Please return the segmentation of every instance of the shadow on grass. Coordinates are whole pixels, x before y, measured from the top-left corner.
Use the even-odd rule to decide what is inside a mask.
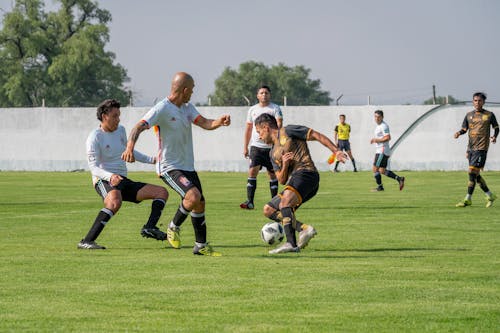
[[[419,251],[470,251],[469,249],[461,248],[413,248],[407,247],[409,248],[400,247],[402,248],[384,248],[362,249],[322,249],[314,250],[317,251],[325,251],[332,252],[330,251],[341,252],[396,252]]]

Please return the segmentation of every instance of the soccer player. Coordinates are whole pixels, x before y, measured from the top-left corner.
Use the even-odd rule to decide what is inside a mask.
[[[307,142],[316,140],[333,152],[339,161],[344,162],[346,157],[328,137],[308,127],[297,125],[289,125],[279,129],[276,119],[271,115],[264,113],[255,119],[255,126],[260,138],[265,142],[273,145],[271,152],[271,157],[278,181],[285,186],[283,191],[264,206],[264,215],[272,220],[282,223],[284,228],[287,242],[268,252],[272,254],[291,252],[298,252],[307,246],[309,242],[317,233],[314,227],[297,221],[295,217],[295,211],[303,204],[315,196],[319,187],[319,175],[310,154]],[[296,234],[297,230],[299,234],[299,240],[297,243]]]
[[[122,156],[125,161],[135,161],[133,150],[140,134],[145,130],[154,127],[159,140],[159,160],[157,164],[157,171],[162,180],[180,195],[181,202],[167,230],[167,238],[172,247],[177,249],[181,248],[180,227],[185,220],[190,214],[195,236],[195,243],[192,254],[212,256],[219,256],[207,242],[207,228],[205,218],[205,201],[200,180],[194,168],[194,161],[192,131],[192,123],[206,130],[212,130],[222,126],[230,126],[230,115],[224,115],[215,120],[203,117],[198,111],[193,104],[189,103],[195,84],[192,76],[184,72],[179,72],[173,77],[169,96],[158,103],[146,113],[131,131],[126,149]]]
[[[372,169],[374,173],[374,177],[377,185],[372,191],[376,192],[385,190],[382,184],[382,174],[396,180],[399,184],[399,189],[403,190],[405,182],[405,177],[401,177],[396,174],[387,168],[391,152],[389,144],[391,137],[389,127],[385,121],[384,123],[384,115],[382,110],[376,110],[374,113],[374,118],[377,125],[375,129],[375,137],[371,139],[370,143],[376,145],[376,154],[374,160]]]
[[[351,128],[350,124],[345,123],[346,117],[343,113],[339,117],[339,124],[335,127],[334,132],[334,142],[338,145],[339,150],[344,151],[347,153],[353,165],[353,171],[357,173],[357,170],[354,158],[352,154],[349,140],[350,136]],[[338,166],[340,162],[336,161],[334,168],[334,172],[338,172]]]
[[[97,117],[100,122],[100,126],[89,134],[86,144],[88,163],[93,179],[94,188],[104,201],[104,208],[101,209],[87,235],[78,244],[78,249],[105,249],[105,247],[98,244],[95,241],[111,218],[117,213],[121,206],[123,201],[138,203],[148,199],[152,200],[151,212],[148,220],[141,230],[142,236],[161,240],[166,240],[166,235],[156,226],[168,197],[168,191],[163,187],[130,180],[127,176],[126,163],[121,159],[121,155],[124,150],[127,141],[125,128],[119,124],[120,120],[120,103],[113,99],[107,99],[100,104],[97,109]],[[156,163],[156,158],[147,156],[135,150],[134,154],[139,162],[152,164]]]
[[[456,204],[456,207],[466,207],[472,204],[472,197],[476,184],[479,183],[480,187],[486,194],[486,207],[491,207],[497,196],[490,191],[484,179],[480,174],[481,169],[483,169],[485,164],[490,141],[495,144],[499,133],[499,126],[495,116],[492,112],[482,108],[486,100],[486,96],[483,92],[478,92],[473,95],[473,102],[474,110],[467,113],[463,121],[461,129],[453,135],[455,139],[468,131],[469,140],[468,142],[467,155],[469,162],[469,179],[467,193],[464,200]],[[490,127],[494,128],[494,134],[490,138]]]
[[[257,185],[257,175],[263,166],[266,168],[270,181],[269,185],[272,198],[278,193],[278,183],[269,155],[271,145],[267,144],[260,139],[255,129],[254,122],[259,115],[266,113],[275,117],[279,128],[282,126],[282,112],[279,106],[270,101],[271,95],[271,90],[268,86],[264,85],[257,90],[257,98],[259,103],[251,107],[248,111],[244,136],[244,148],[243,153],[245,157],[250,159],[249,169],[247,183],[247,199],[244,203],[240,204],[240,208],[245,209],[254,209],[254,198]],[[250,154],[249,151],[249,144],[250,146]]]

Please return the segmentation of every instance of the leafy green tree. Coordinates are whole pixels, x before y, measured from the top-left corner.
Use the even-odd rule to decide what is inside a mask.
[[[93,106],[106,98],[114,98],[124,102],[128,100],[127,93],[123,85],[128,79],[126,70],[119,64],[114,64],[115,54],[104,50],[105,45],[109,40],[109,30],[106,24],[112,20],[109,12],[98,8],[97,3],[90,0],[58,0],[58,11],[45,13],[43,0],[16,0],[13,10],[4,15],[3,26],[0,32],[0,107],[41,106],[44,99],[46,106]]]
[[[424,105],[441,104],[446,104],[447,102],[446,98],[448,97],[448,104],[452,104],[460,102],[452,96],[450,95],[448,96],[437,96],[435,99],[435,104],[432,97],[424,101]]]
[[[272,99],[277,102],[282,102],[285,95],[287,99],[287,105],[329,105],[332,100],[329,95],[329,92],[320,90],[321,80],[313,80],[309,78],[311,70],[301,66],[289,67],[281,63],[275,66],[268,67],[260,62],[250,61],[240,64],[238,70],[236,70],[226,67],[223,72],[215,81],[215,92],[210,97],[212,105],[227,106],[240,106],[257,103],[256,92],[259,86],[264,85],[268,85],[272,90]]]

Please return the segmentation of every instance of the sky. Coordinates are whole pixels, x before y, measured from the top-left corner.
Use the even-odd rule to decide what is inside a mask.
[[[500,0],[348,0],[187,0],[179,1],[157,0],[98,0],[99,7],[109,10],[112,16],[110,27],[110,40],[106,49],[116,55],[116,62],[125,67],[131,80],[126,85],[133,91],[135,106],[148,106],[168,95],[172,76],[179,71],[186,71],[194,77],[196,84],[192,102],[205,104],[215,89],[214,82],[227,67],[237,70],[241,62],[258,61],[269,67],[281,63],[291,67],[301,65],[311,70],[309,78],[321,81],[321,90],[328,91],[334,101],[342,95],[338,101],[340,105],[365,105],[369,102],[375,105],[402,104],[420,104],[432,96],[433,84],[438,96],[450,95],[459,100],[469,101],[475,91],[485,91],[490,102],[500,102]],[[0,0],[0,8],[5,11],[11,8],[12,0]],[[54,4],[54,0],[46,0],[46,11]]]

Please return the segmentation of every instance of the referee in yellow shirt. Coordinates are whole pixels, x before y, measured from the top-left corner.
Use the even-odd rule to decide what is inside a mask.
[[[353,172],[357,172],[355,161],[351,151],[349,139],[350,137],[351,128],[349,124],[345,122],[346,117],[343,113],[339,117],[339,124],[335,127],[334,132],[334,140],[338,147],[340,151],[345,151],[348,155],[353,165]],[[340,162],[336,161],[333,172],[338,172],[338,166]]]

